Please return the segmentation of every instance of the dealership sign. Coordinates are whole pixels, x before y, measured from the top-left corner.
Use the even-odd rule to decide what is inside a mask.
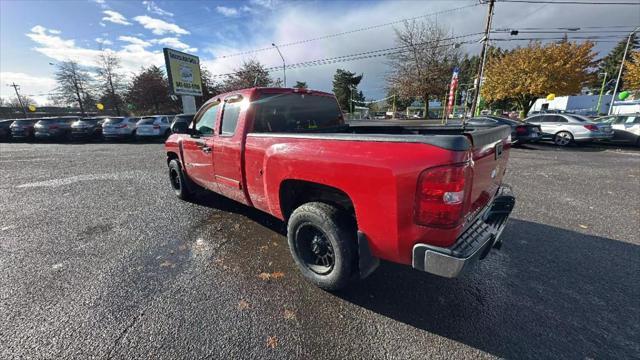
[[[201,76],[198,57],[171,49],[163,48],[169,83],[171,92],[176,95],[181,95],[202,96],[202,89]]]

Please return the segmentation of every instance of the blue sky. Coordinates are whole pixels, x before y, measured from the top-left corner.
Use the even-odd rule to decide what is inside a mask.
[[[162,48],[169,47],[198,55],[205,66],[214,73],[228,73],[245,61],[254,58],[269,66],[281,65],[281,59],[269,45],[273,42],[284,44],[396,21],[402,19],[477,4],[476,0],[442,1],[437,0],[389,1],[305,1],[255,0],[222,1],[114,0],[36,1],[0,0],[0,97],[13,97],[12,89],[6,85],[14,81],[21,85],[22,94],[31,95],[40,103],[47,102],[47,95],[55,86],[52,63],[71,58],[87,66],[94,65],[96,56],[103,50],[114,51],[121,59],[124,73],[130,74],[152,63],[163,67]],[[603,25],[631,26],[640,24],[640,1],[638,7],[520,4],[497,3],[493,27],[563,27]],[[371,29],[280,48],[288,63],[292,63],[386,48],[394,46],[394,26],[381,26]],[[331,91],[331,78],[338,67],[365,74],[361,87],[368,99],[384,97],[384,77],[388,67],[383,57],[286,71],[289,85],[298,80],[307,81],[312,88]],[[426,16],[420,19],[436,22],[456,35],[481,32],[487,7],[479,5],[437,15]],[[598,43],[596,50],[607,52],[614,44],[608,41]],[[479,44],[463,45],[463,52],[479,53]],[[227,56],[262,48],[269,50]],[[499,45],[514,46],[519,42],[506,42]],[[281,77],[281,72],[273,71],[272,77]]]

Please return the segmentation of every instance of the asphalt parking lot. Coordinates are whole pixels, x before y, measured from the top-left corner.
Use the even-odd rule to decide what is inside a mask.
[[[386,262],[369,278],[344,292],[329,294],[303,281],[288,252],[282,223],[264,214],[211,195],[202,195],[196,204],[177,200],[169,188],[162,144],[11,144],[0,144],[0,338],[0,358],[295,358],[570,358],[636,358],[640,350],[640,150],[596,146],[559,149],[547,144],[512,150],[507,177],[517,196],[517,207],[505,231],[503,250],[491,253],[474,272],[455,280],[442,279]]]

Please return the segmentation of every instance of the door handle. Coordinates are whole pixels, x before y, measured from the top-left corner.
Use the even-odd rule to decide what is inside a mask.
[[[211,148],[207,146],[203,146],[202,145],[201,150],[206,153],[210,153],[211,152]]]

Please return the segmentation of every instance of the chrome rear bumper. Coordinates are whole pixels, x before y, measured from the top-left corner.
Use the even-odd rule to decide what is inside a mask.
[[[493,201],[487,208],[482,215],[477,218],[474,223],[465,230],[451,247],[445,248],[420,243],[413,246],[412,267],[418,270],[449,278],[457,277],[467,269],[476,261],[484,258],[493,247],[499,248],[501,244],[500,237],[512,210],[515,204],[515,198],[510,187],[502,184]]]

